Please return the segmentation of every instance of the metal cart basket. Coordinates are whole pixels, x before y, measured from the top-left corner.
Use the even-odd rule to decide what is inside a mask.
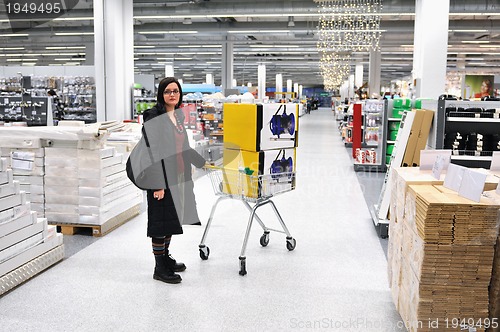
[[[238,170],[209,166],[205,168],[211,181],[215,195],[219,196],[213,206],[199,246],[200,259],[207,260],[210,252],[209,248],[204,244],[213,219],[216,208],[220,201],[228,198],[241,200],[250,212],[246,232],[239,257],[240,267],[239,275],[247,275],[246,266],[246,258],[245,253],[249,236],[254,218],[259,223],[264,232],[260,239],[260,244],[265,247],[269,242],[269,233],[273,231],[286,234],[286,246],[289,251],[295,250],[296,241],[291,235],[271,198],[276,195],[295,189],[295,172],[284,172],[262,175],[252,175],[244,170]],[[281,224],[282,230],[268,228],[256,214],[256,210],[260,207],[269,203]],[[253,207],[248,203],[255,203]]]

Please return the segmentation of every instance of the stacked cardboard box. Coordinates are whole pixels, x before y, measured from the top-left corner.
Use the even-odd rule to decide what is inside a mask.
[[[46,218],[37,218],[37,211],[32,211],[25,192],[20,190],[20,184],[14,178],[12,169],[8,168],[9,163],[7,158],[0,158],[0,295],[11,289],[64,257],[64,251],[62,243],[62,235],[57,234],[54,226],[48,226]],[[32,261],[30,267],[23,266]],[[40,261],[36,259],[43,256]]]
[[[296,151],[298,132],[298,104],[247,104],[225,103],[224,108],[224,141],[223,164],[225,171],[224,175],[223,192],[230,194],[242,194],[248,197],[257,198],[288,190],[295,189],[295,177],[290,174],[295,171],[296,163]],[[288,173],[284,176],[277,175],[280,173]],[[257,177],[261,176],[260,182]]]
[[[490,285],[489,298],[490,320],[496,319],[497,323],[500,319],[500,233],[496,242],[494,258],[492,272],[492,277]],[[496,191],[492,190],[484,192],[485,196],[493,200],[498,204],[500,204],[500,195]],[[500,332],[500,326],[496,326],[496,327],[489,330],[492,332]]]
[[[440,330],[445,330],[445,324],[453,319],[477,322],[488,318],[488,288],[491,278],[495,244],[498,234],[498,206],[494,201],[484,198],[478,203],[462,198],[440,186],[426,185],[409,185],[406,197],[405,211],[402,221],[398,219],[396,230],[390,232],[395,238],[391,240],[391,286],[394,300],[402,317],[410,326],[410,331],[437,330],[427,324],[438,321]],[[485,331],[484,326],[477,326],[477,331]]]
[[[142,202],[142,194],[127,178],[125,172],[125,161],[122,154],[116,152],[115,146],[96,149],[58,148],[47,147],[46,152],[46,174],[45,181],[46,215],[50,223],[57,224],[70,224],[99,225]]]

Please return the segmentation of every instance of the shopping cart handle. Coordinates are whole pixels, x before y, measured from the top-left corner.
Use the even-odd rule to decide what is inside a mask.
[[[202,168],[206,170],[211,169],[218,169],[220,168],[214,165],[215,164],[209,163],[207,162]]]

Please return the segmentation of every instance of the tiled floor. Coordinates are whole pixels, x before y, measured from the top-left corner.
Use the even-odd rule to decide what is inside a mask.
[[[182,275],[183,281],[178,285],[169,285],[152,279],[154,261],[149,240],[146,236],[146,215],[142,214],[97,241],[93,240],[81,250],[75,251],[60,263],[0,298],[1,331],[159,331],[282,331],[327,329],[343,331],[405,331],[392,301],[387,279],[387,263],[381,242],[373,225],[365,200],[379,198],[374,185],[365,186],[353,169],[351,159],[338,134],[332,111],[320,109],[300,118],[300,143],[297,153],[297,189],[274,198],[280,213],[297,242],[295,250],[288,252],[284,234],[272,233],[268,247],[261,247],[259,241],[262,231],[256,222],[253,227],[246,254],[248,275],[239,276],[239,256],[249,213],[239,200],[222,201],[216,212],[206,243],[210,248],[210,258],[204,262],[199,258],[198,247],[204,228],[197,226],[185,226],[183,235],[173,237],[171,250],[176,258],[185,262],[188,268]],[[208,180],[205,175],[196,181],[195,188],[200,216],[205,224],[215,199]],[[262,220],[271,227],[278,228],[274,215],[267,205],[258,212]]]

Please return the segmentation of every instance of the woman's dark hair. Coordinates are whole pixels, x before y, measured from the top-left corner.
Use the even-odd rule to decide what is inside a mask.
[[[177,84],[179,92],[179,101],[177,105],[176,104],[176,108],[179,108],[182,102],[183,96],[181,85],[178,80],[174,77],[166,77],[160,81],[158,88],[157,97],[157,103],[163,108],[165,105],[164,97],[163,94],[166,88],[169,84],[174,82]]]

